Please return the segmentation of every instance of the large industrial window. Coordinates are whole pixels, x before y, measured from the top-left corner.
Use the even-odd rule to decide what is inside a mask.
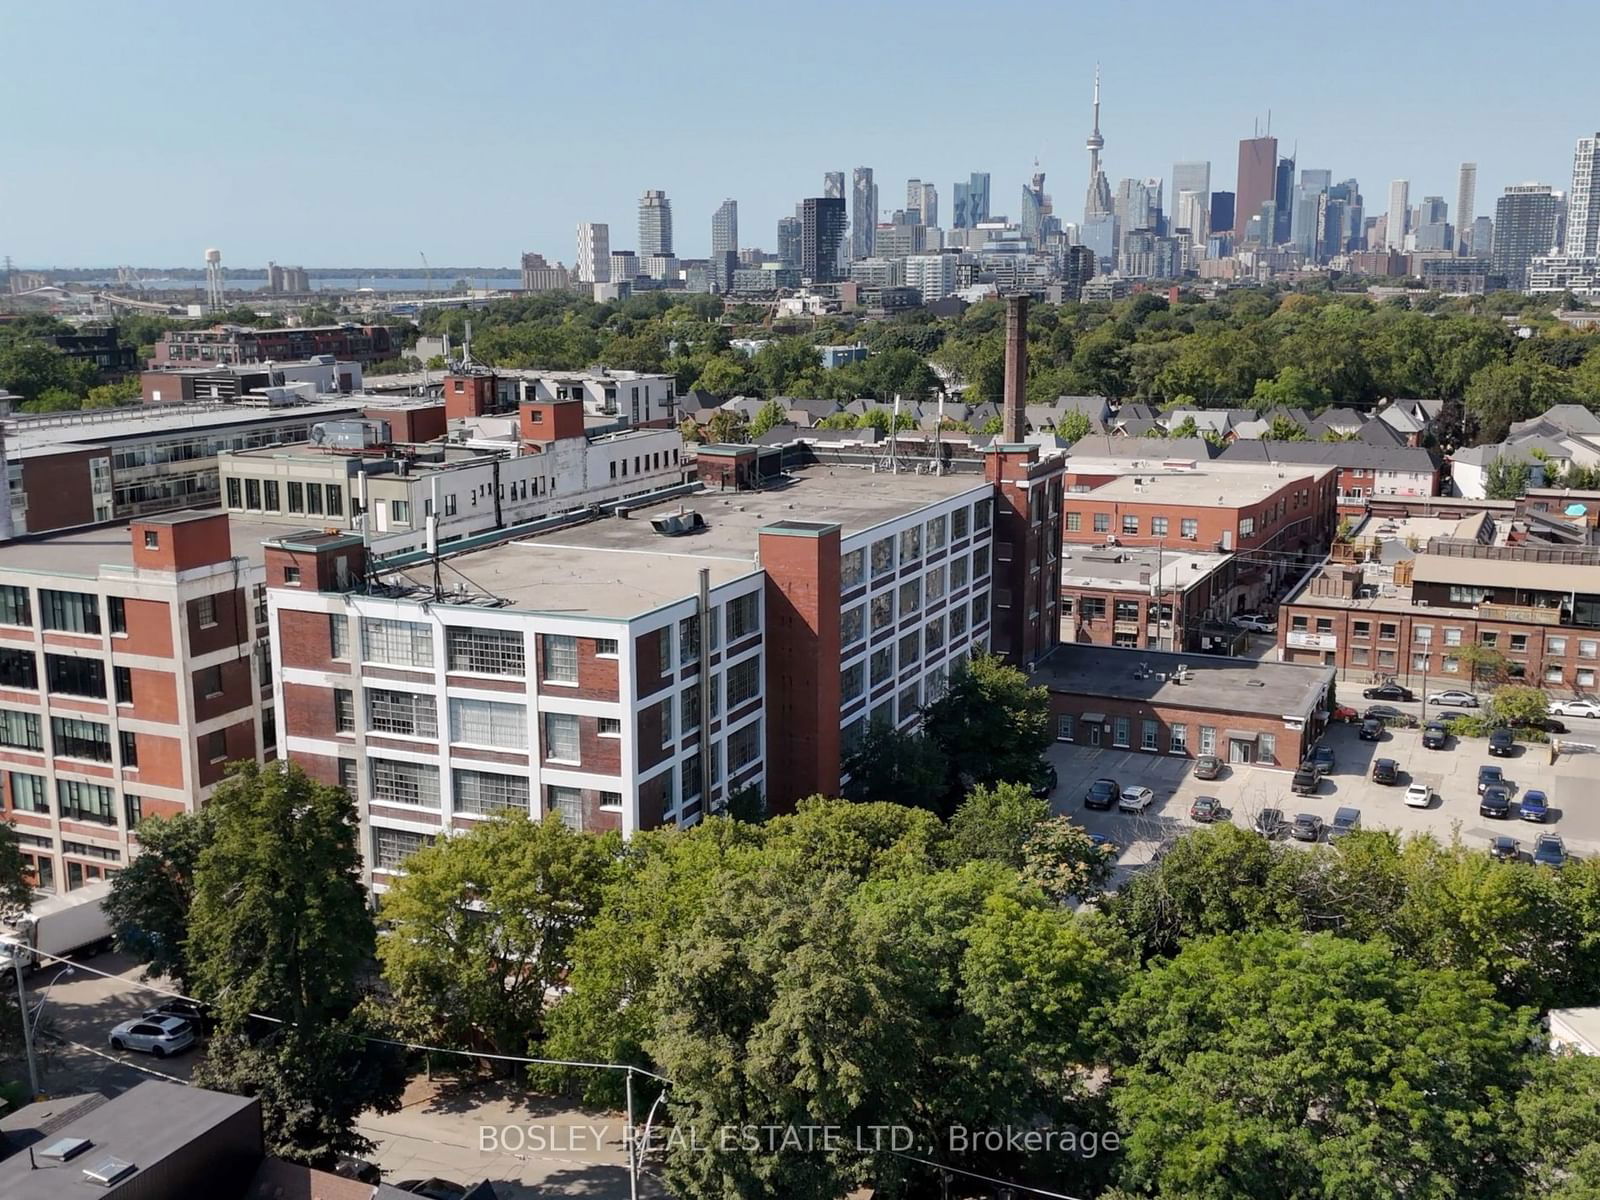
[[[914,562],[922,557],[922,528],[920,524],[901,531],[899,548],[900,554],[900,562],[904,564]]]
[[[433,646],[430,627],[424,623],[366,617],[361,620],[363,660],[395,666],[433,667]]]
[[[524,777],[482,771],[455,769],[453,773],[453,810],[458,813],[481,816],[491,816],[497,813],[511,811],[528,812],[530,796],[529,781]]]
[[[402,868],[405,860],[431,842],[431,838],[419,833],[378,827],[373,830],[374,854],[374,867],[387,871],[394,871]]]
[[[865,635],[863,606],[858,605],[842,613],[841,619],[841,647],[849,647],[861,640]]]
[[[38,714],[14,710],[0,710],[0,745],[38,751],[43,749],[40,719]]]
[[[44,778],[28,773],[12,771],[9,775],[12,807],[18,811],[41,813],[48,813],[50,809]]]
[[[349,620],[346,614],[329,614],[330,656],[334,659],[347,659],[349,655]]]
[[[104,762],[112,762],[112,753],[109,727],[101,723],[73,718],[51,717],[51,724],[55,755]]]
[[[47,681],[49,691],[56,694],[104,698],[106,694],[105,668],[103,661],[96,659],[46,654]]]
[[[760,690],[760,664],[758,658],[749,658],[729,667],[726,673],[726,695],[728,708],[731,710],[755,697]]]
[[[36,689],[38,685],[37,664],[36,656],[33,651],[7,647],[0,649],[0,686],[23,689]]]
[[[865,576],[865,552],[862,548],[841,555],[841,591],[848,591],[863,584]]]
[[[952,541],[967,537],[969,530],[969,510],[963,506],[950,513],[950,536]]]
[[[580,745],[579,718],[574,714],[546,713],[544,717],[544,757],[549,760],[576,763],[580,761]]]
[[[452,699],[450,703],[451,739],[456,742],[507,749],[527,749],[527,719],[525,705],[468,699]]]
[[[554,816],[572,829],[580,831],[584,828],[584,817],[581,789],[551,785],[546,788],[547,809],[548,814]]]
[[[116,823],[114,807],[114,794],[111,788],[79,781],[61,779],[57,781],[57,790],[61,819],[82,820],[111,825]]]
[[[728,764],[730,773],[734,772],[754,761],[760,756],[761,746],[761,721],[756,720],[730,734],[727,739]]]
[[[393,803],[433,809],[439,808],[439,769],[435,765],[374,758],[371,762],[372,801]]]
[[[846,704],[860,696],[865,689],[864,665],[861,661],[841,671],[841,702]]]
[[[758,618],[758,600],[755,593],[749,593],[729,601],[726,606],[727,614],[727,635],[729,643],[755,632]]]
[[[449,670],[486,674],[519,676],[525,673],[525,650],[523,635],[516,631],[451,627],[446,630]]]
[[[890,537],[875,541],[870,548],[871,568],[872,577],[876,579],[893,571],[895,565],[894,548],[894,539]]]
[[[543,650],[543,677],[546,682],[569,683],[578,683],[577,641],[573,636],[542,634]]]
[[[2,585],[0,589],[0,624],[27,626],[33,625],[28,589],[11,585]]]
[[[869,603],[871,616],[871,631],[875,633],[893,623],[894,617],[894,597],[892,591],[886,591],[872,597]]]
[[[367,694],[369,728],[371,732],[426,738],[437,738],[437,717],[434,699],[427,695],[383,689],[368,689]]]
[[[350,689],[335,688],[332,693],[336,732],[353,732],[355,727],[355,713],[353,693]]]
[[[66,632],[98,634],[102,631],[97,596],[85,593],[60,591],[46,589],[41,591],[42,624],[45,629]]]

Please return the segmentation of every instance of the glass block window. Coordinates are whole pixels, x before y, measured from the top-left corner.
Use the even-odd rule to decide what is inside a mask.
[[[512,703],[458,698],[449,701],[452,741],[476,745],[518,750],[527,748],[527,719],[525,705]]]
[[[415,763],[377,758],[372,758],[371,762],[371,777],[372,801],[377,802],[407,805],[435,810],[439,808],[439,768],[433,764]]]
[[[546,682],[569,683],[578,683],[578,664],[577,639],[573,636],[544,634],[542,640],[543,677]]]
[[[387,871],[401,870],[406,859],[430,843],[432,839],[425,835],[414,832],[375,827],[373,831],[373,863],[376,868]]]
[[[436,738],[438,733],[436,705],[431,695],[372,688],[367,690],[368,726],[370,732],[424,738]]]
[[[549,785],[546,789],[547,813],[575,830],[582,831],[584,827],[584,809],[581,790],[576,788],[561,786]]]
[[[545,713],[543,717],[544,733],[544,755],[545,759],[575,763],[580,762],[580,743],[579,718],[574,714]]]
[[[362,647],[363,661],[405,667],[430,667],[434,665],[431,631],[426,623],[365,617],[361,621]]]
[[[748,701],[758,694],[760,687],[760,663],[758,658],[751,657],[729,667],[726,673],[726,693],[727,703],[730,710]]]
[[[453,808],[455,812],[469,815],[486,816],[512,811],[529,812],[530,788],[528,778],[491,772],[456,769],[453,773]]]
[[[517,631],[450,627],[446,631],[448,662],[451,671],[507,676],[522,676],[525,672],[525,649],[523,635]]]

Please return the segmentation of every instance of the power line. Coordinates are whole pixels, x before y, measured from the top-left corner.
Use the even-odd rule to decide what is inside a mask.
[[[943,1171],[950,1172],[986,1182],[1056,1200],[1079,1200],[1079,1198],[1068,1195],[980,1174],[959,1168],[895,1151],[889,1149],[888,1153],[898,1157]]]

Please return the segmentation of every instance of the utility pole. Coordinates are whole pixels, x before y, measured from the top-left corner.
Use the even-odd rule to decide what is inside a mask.
[[[29,1075],[31,1097],[37,1097],[40,1092],[40,1084],[34,1048],[32,1023],[29,1019],[22,966],[22,957],[20,947],[12,946],[9,958],[14,971],[17,990],[19,1010],[22,1019],[27,1063]]]

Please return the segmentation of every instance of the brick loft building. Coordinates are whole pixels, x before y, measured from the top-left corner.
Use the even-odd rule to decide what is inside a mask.
[[[1507,659],[1510,679],[1564,694],[1593,694],[1600,669],[1600,547],[1517,540],[1519,525],[1481,512],[1457,521],[1422,518],[1392,522],[1378,543],[1378,561],[1326,563],[1285,600],[1279,614],[1279,656],[1286,662],[1327,664],[1358,680],[1395,677],[1415,687],[1473,687],[1471,664],[1462,661],[1461,648],[1476,645],[1495,650]]]
[[[13,541],[0,545],[0,761],[5,817],[15,826],[35,882],[43,890],[70,889],[119,869],[136,847],[135,827],[143,816],[190,811],[207,798],[231,761],[256,758],[275,743],[269,671],[263,663],[265,619],[260,531],[235,526],[221,513],[187,512],[146,519],[130,525]]]
[[[1237,560],[1231,555],[1192,550],[1067,545],[1062,551],[1061,601],[1062,641],[1125,648],[1224,651],[1237,639],[1239,631],[1222,623],[1235,606]]]
[[[203,330],[169,330],[156,342],[152,368],[168,365],[249,364],[306,360],[325,355],[366,365],[396,357],[399,348],[388,326],[342,324],[338,325],[269,330],[237,325],[219,325]]]
[[[1039,462],[1036,447],[999,444],[986,456],[984,474],[945,475],[812,467],[750,491],[755,446],[702,455],[701,468],[716,485],[679,503],[647,505],[443,559],[440,590],[394,573],[373,576],[359,537],[317,533],[281,536],[266,547],[267,584],[285,753],[317,777],[358,795],[371,884],[380,888],[424,841],[509,808],[591,829],[634,830],[693,823],[746,787],[759,789],[774,812],[809,794],[838,792],[844,756],[873,720],[910,727],[959,662],[991,646],[1025,662],[1043,656],[1058,640],[1060,460]]]
[[[515,417],[521,407],[530,403],[548,404],[569,401],[580,401],[589,423],[641,427],[673,427],[679,422],[675,376],[600,368],[582,371],[560,372],[475,367],[447,374],[441,386],[450,421],[454,422],[505,414]]]

